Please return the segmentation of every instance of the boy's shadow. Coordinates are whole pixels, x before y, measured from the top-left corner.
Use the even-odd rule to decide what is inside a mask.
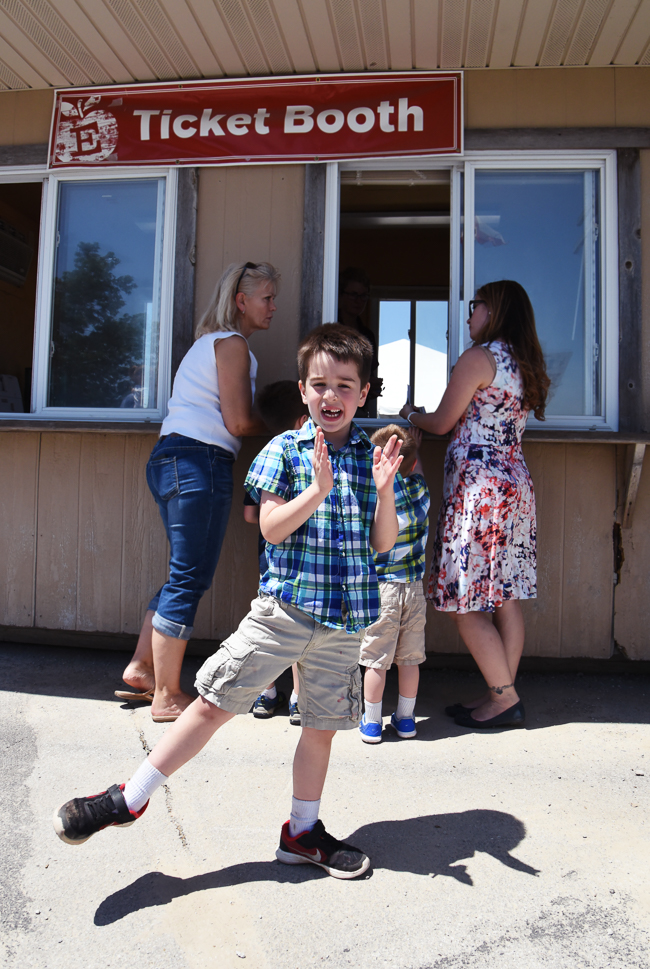
[[[459,860],[471,858],[478,852],[487,853],[509,868],[535,876],[538,870],[513,857],[510,853],[526,836],[525,825],[512,815],[498,811],[477,809],[462,812],[427,816],[397,821],[376,822],[358,829],[349,839],[353,843],[358,843],[371,857],[375,867],[430,876],[445,875],[471,886],[473,883],[465,865],[456,864]]]
[[[372,859],[374,867],[423,875],[448,875],[469,886],[474,885],[465,865],[456,864],[459,860],[473,857],[478,852],[484,852],[514,870],[535,876],[539,871],[509,854],[524,839],[526,832],[523,823],[510,814],[489,810],[471,810],[464,812],[426,816],[397,821],[382,821],[363,826],[351,834],[346,840],[364,849]],[[106,898],[98,907],[94,921],[96,925],[109,925],[141,909],[168,904],[175,898],[202,891],[258,881],[292,882],[297,883],[326,874],[314,866],[289,867],[274,861],[245,863],[183,879],[158,872],[150,872]]]

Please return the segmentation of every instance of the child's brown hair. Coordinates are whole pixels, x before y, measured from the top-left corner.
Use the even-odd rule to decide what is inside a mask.
[[[322,325],[309,332],[298,347],[298,370],[300,379],[304,385],[307,379],[312,358],[320,353],[328,354],[340,361],[351,361],[357,366],[362,388],[369,383],[373,358],[373,350],[369,341],[353,328],[336,323]]]
[[[257,407],[264,422],[273,434],[277,435],[294,428],[299,419],[304,415],[308,415],[308,408],[303,402],[297,381],[283,380],[266,385],[259,393],[257,397]]]
[[[373,434],[370,439],[373,444],[383,449],[386,445],[391,436],[395,435],[402,442],[400,452],[404,456],[400,470],[401,475],[408,476],[413,470],[417,457],[417,445],[410,433],[403,428],[395,424],[390,424],[376,430]]]

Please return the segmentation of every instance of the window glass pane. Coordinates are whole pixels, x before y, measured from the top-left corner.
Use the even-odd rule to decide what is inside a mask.
[[[436,410],[447,384],[447,353],[448,301],[416,301],[416,344],[415,367],[415,402],[419,406],[424,406],[427,411]]]
[[[379,346],[378,351],[379,361],[378,376],[384,380],[382,394],[378,399],[378,416],[396,415],[406,401],[410,380],[410,343],[409,336],[411,313],[411,302],[403,300],[379,300]]]
[[[50,357],[48,406],[98,408],[156,408],[157,394],[162,237],[165,179],[128,179],[60,183]]]
[[[480,171],[475,175],[475,289],[487,282],[506,278],[520,282],[528,292],[535,312],[538,332],[552,383],[547,415],[595,415],[600,413],[600,306],[599,173],[592,171]]]

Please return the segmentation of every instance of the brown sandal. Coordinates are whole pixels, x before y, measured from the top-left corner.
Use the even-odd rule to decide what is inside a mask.
[[[114,691],[114,695],[119,699],[130,702],[136,702],[140,701],[152,703],[154,694],[154,690],[152,689],[145,692],[137,692],[118,690]]]

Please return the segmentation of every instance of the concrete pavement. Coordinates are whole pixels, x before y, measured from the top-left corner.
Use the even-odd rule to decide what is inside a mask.
[[[527,730],[479,734],[456,727],[441,711],[445,704],[470,697],[480,683],[476,674],[425,670],[417,710],[418,738],[401,742],[387,729],[382,745],[363,745],[355,730],[337,736],[321,812],[328,830],[365,849],[374,861],[370,875],[352,882],[338,881],[312,866],[286,867],[274,860],[279,832],[290,806],[292,756],[299,733],[283,714],[266,723],[249,716],[236,718],[156,796],[142,820],[127,830],[107,830],[76,849],[58,841],[50,824],[53,810],[73,795],[94,793],[127,778],[167,727],[152,723],[149,707],[130,708],[111,697],[120,682],[126,654],[3,644],[0,648],[0,714],[2,853],[0,860],[0,961],[12,969],[87,969],[136,966],[140,969],[193,969],[197,967],[284,969],[389,967],[393,969],[590,969],[650,966],[650,924],[648,788],[650,781],[650,678],[638,675],[524,674],[518,686],[530,717]],[[389,677],[384,715],[394,710],[395,682]],[[201,660],[186,659],[188,687]]]

